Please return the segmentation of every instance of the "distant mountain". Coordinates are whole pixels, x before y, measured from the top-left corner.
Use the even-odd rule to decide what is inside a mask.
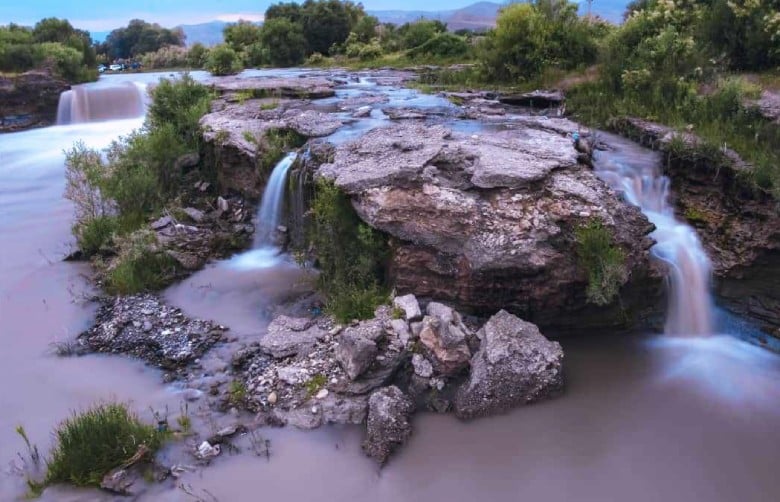
[[[223,30],[229,23],[222,21],[212,21],[212,22],[190,25],[181,25],[179,26],[184,32],[186,36],[186,42],[187,46],[191,46],[196,43],[200,43],[206,46],[212,46],[217,45],[223,42]]]
[[[368,11],[368,13],[375,16],[383,23],[392,23],[398,25],[423,19],[434,20],[439,20],[446,23],[451,30],[455,30],[465,28],[477,30],[490,28],[494,26],[498,13],[503,4],[488,2],[480,2],[457,10],[435,11],[404,11],[400,10],[386,11]]]

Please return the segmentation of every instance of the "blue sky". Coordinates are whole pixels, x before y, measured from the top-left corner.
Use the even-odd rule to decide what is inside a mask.
[[[275,2],[267,0],[0,0],[0,26],[12,22],[19,24],[33,24],[38,20],[45,17],[57,17],[69,19],[76,27],[93,31],[106,31],[126,24],[130,19],[138,18],[168,26],[174,26],[180,24],[194,24],[218,19],[233,21],[241,17],[248,19],[259,20],[268,5]],[[476,2],[476,0],[362,0],[367,10],[439,10],[460,8]]]

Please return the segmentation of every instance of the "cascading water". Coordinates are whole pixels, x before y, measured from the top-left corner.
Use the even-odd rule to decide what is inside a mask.
[[[624,193],[627,201],[639,207],[657,229],[650,235],[658,242],[651,250],[653,256],[666,266],[669,291],[669,303],[665,330],[666,334],[697,336],[711,334],[713,329],[713,308],[710,290],[711,269],[709,260],[694,230],[683,222],[675,218],[674,209],[670,203],[670,180],[663,176],[659,167],[660,158],[657,154],[616,136],[609,135],[609,144],[615,148],[607,152],[597,152],[594,161],[596,173],[616,190]]]
[[[124,82],[113,85],[105,86],[90,84],[74,86],[71,90],[63,92],[59,101],[57,117],[57,124],[62,125],[143,117],[146,106],[145,89],[144,85],[131,82]]]
[[[243,270],[263,269],[277,265],[282,261],[279,250],[274,238],[276,230],[280,226],[283,209],[285,187],[288,173],[298,155],[294,153],[289,153],[275,165],[262,196],[258,212],[253,249],[237,256],[228,261],[228,267]]]
[[[273,246],[273,235],[280,224],[283,206],[285,186],[288,172],[297,157],[297,153],[289,153],[275,165],[263,194],[257,216],[257,226],[254,241],[254,248]]]

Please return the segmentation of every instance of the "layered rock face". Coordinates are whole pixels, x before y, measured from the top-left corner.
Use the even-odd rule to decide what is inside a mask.
[[[65,80],[54,77],[50,72],[43,70],[35,70],[12,77],[0,76],[0,132],[3,132],[50,125],[56,122],[57,111],[60,94],[71,87]]]
[[[754,188],[743,174],[751,168],[734,152],[729,149],[716,154],[700,147],[703,142],[692,133],[679,133],[668,127],[637,119],[629,119],[617,121],[614,126],[621,132],[647,146],[667,152],[665,174],[670,177],[675,198],[674,202],[680,217],[685,219],[696,228],[712,262],[716,280],[716,292],[722,304],[733,311],[770,325],[776,330],[780,327],[780,262],[780,214],[777,210],[778,203],[770,194]],[[672,143],[675,138],[683,144],[686,151],[682,154],[672,152]]]
[[[491,314],[501,307],[559,333],[587,329],[625,327],[657,307],[661,288],[660,276],[649,260],[652,226],[639,210],[620,200],[590,169],[577,163],[577,153],[566,133],[578,130],[578,125],[566,120],[528,117],[516,129],[491,131],[483,136],[461,134],[440,126],[404,123],[368,132],[358,141],[338,146],[333,162],[320,166],[318,175],[330,179],[352,197],[353,205],[364,222],[392,236],[391,279],[399,292],[447,301],[476,314]],[[616,243],[625,251],[628,276],[621,292],[622,304],[598,308],[586,302],[587,275],[578,265],[574,230],[596,219],[613,232]]]

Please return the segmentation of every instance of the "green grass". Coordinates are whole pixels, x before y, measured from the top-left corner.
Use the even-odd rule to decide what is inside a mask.
[[[228,391],[228,400],[231,405],[237,407],[244,405],[248,396],[248,390],[245,383],[240,380],[233,380],[230,384]]]
[[[99,216],[93,219],[87,220],[81,225],[74,228],[74,233],[77,238],[77,244],[84,254],[89,257],[99,253],[105,248],[109,246],[113,238],[114,233],[118,230],[118,223],[117,218],[109,216]]]
[[[143,447],[148,448],[149,454],[153,455],[161,446],[165,436],[153,427],[142,423],[124,404],[110,403],[95,406],[79,413],[75,413],[68,419],[62,422],[55,431],[56,444],[47,463],[47,471],[44,484],[69,483],[79,486],[98,486],[107,473],[128,461]]]
[[[576,243],[576,249],[580,265],[586,271],[588,278],[588,285],[586,291],[587,300],[591,303],[597,305],[607,305],[613,301],[618,294],[627,274],[625,262],[625,252],[619,247],[614,245],[611,231],[600,222],[595,220],[576,229],[575,233]]]
[[[161,250],[157,244],[155,235],[149,231],[139,230],[122,239],[120,246],[120,251],[112,266],[106,271],[106,288],[110,293],[123,295],[159,289],[167,285],[176,274],[178,269],[175,261]]]
[[[306,392],[306,398],[308,399],[312,397],[318,393],[327,383],[327,378],[324,374],[318,373],[311,377],[304,385]]]

